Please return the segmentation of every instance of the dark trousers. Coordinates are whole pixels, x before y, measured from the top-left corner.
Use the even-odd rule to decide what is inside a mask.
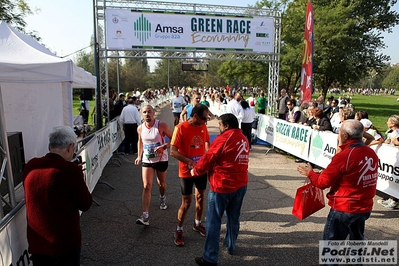
[[[241,129],[245,137],[246,136],[247,138],[251,149],[252,144],[251,146],[252,132],[252,123],[241,123]]]
[[[89,123],[88,122],[89,115],[89,111],[87,110],[82,110],[81,109],[80,114],[82,117],[85,124]]]
[[[31,258],[33,265],[34,266],[80,266],[80,258],[81,250],[79,249],[75,251],[68,254],[61,255],[57,256],[52,256],[36,254],[32,254]]]
[[[138,137],[137,129],[138,125],[136,124],[124,124],[125,139],[124,140],[125,153],[129,153],[130,151],[130,145],[132,145],[132,151],[133,153],[137,153],[137,149]]]

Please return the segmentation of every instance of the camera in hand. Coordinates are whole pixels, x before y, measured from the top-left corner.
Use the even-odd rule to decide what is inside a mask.
[[[76,164],[82,164],[82,156],[76,156],[70,161]]]

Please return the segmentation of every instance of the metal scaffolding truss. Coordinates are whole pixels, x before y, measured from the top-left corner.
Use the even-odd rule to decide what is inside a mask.
[[[99,70],[98,73],[99,83],[102,101],[106,105],[101,105],[104,109],[102,113],[109,118],[109,107],[105,95],[109,95],[108,84],[108,60],[120,58],[133,58],[162,59],[166,58],[173,59],[191,59],[259,61],[269,63],[268,100],[269,106],[267,111],[269,115],[275,114],[276,106],[276,102],[278,95],[278,82],[280,58],[281,28],[281,12],[277,10],[258,8],[215,5],[153,1],[125,0],[94,0],[95,4],[94,8],[95,32]],[[135,48],[124,50],[107,49],[106,40],[106,34],[105,11],[107,8],[114,9],[126,9],[138,12],[172,12],[176,14],[182,14],[187,13],[201,15],[217,15],[243,17],[256,16],[261,16],[273,18],[274,24],[274,49],[273,53],[263,53],[248,51],[198,50],[194,49],[175,50],[171,49],[151,49]],[[120,52],[125,52],[129,51],[129,55]]]
[[[128,0],[107,0],[103,1],[97,0],[97,5],[103,4],[102,6],[98,6],[98,9],[115,8],[128,9],[136,11],[147,11],[183,13],[212,14],[235,16],[263,16],[281,18],[281,13],[279,10],[258,8],[232,6],[214,5],[191,3],[178,3],[174,2],[152,1]]]
[[[161,50],[157,51],[153,50],[141,50],[137,49],[132,51],[129,51],[129,55],[114,55],[120,51],[114,50],[107,50],[107,52],[113,52],[108,55],[104,57],[101,57],[101,59],[112,58],[138,58],[136,59],[145,58],[153,58],[158,59],[162,58],[177,59],[193,59],[222,60],[230,60],[255,61],[270,62],[278,60],[276,56],[273,54],[247,53],[246,54],[240,53],[225,52],[217,51],[195,52],[179,51]]]

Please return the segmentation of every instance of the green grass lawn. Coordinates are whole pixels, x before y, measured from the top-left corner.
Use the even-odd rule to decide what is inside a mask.
[[[388,130],[386,123],[389,117],[394,114],[399,114],[398,105],[399,107],[399,103],[396,99],[399,97],[395,95],[370,95],[372,96],[359,95],[355,94],[357,95],[351,96],[350,102],[354,105],[356,111],[364,110],[369,114],[369,118],[373,124],[380,132],[384,134]],[[336,95],[332,95],[336,98],[339,97]]]
[[[364,110],[369,114],[369,118],[373,124],[380,132],[384,134],[388,130],[386,123],[389,117],[394,114],[399,114],[399,103],[396,99],[399,97],[396,95],[374,95],[368,96],[356,94],[350,97],[351,102],[354,106],[356,111]],[[338,99],[339,95],[333,94],[334,98]],[[348,95],[341,95],[343,97],[347,99]],[[314,101],[318,95],[314,95]],[[250,96],[248,95],[244,97],[246,99]],[[327,95],[328,98],[331,95]]]
[[[73,98],[73,115],[78,115],[79,113],[80,102],[79,97],[74,95]],[[89,101],[90,105],[89,115],[88,122],[89,125],[94,125],[94,116],[91,115],[93,111],[93,107],[94,108],[96,103],[94,97],[92,101]]]

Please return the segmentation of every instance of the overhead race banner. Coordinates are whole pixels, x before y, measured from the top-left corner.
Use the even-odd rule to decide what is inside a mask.
[[[144,12],[134,12],[129,10],[117,9],[106,9],[106,45],[108,49],[117,49],[122,50],[135,48],[160,49],[184,49],[215,50],[230,50],[269,53],[274,53],[274,23],[273,18],[265,17],[233,17],[209,15],[158,13]]]

